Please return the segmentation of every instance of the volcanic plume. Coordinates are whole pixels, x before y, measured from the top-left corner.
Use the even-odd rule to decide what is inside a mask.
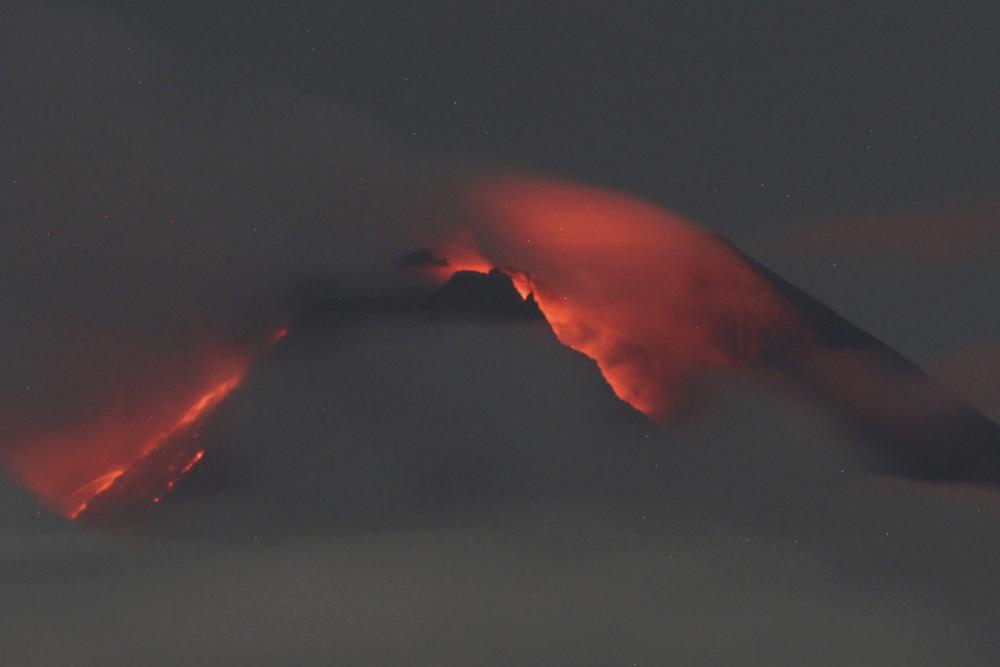
[[[955,397],[906,359],[716,236],[667,211],[618,193],[562,182],[503,175],[470,182],[461,187],[465,215],[478,222],[471,236],[465,230],[445,246],[461,248],[462,260],[454,270],[468,268],[471,256],[508,274],[521,296],[534,299],[560,341],[592,358],[619,397],[663,426],[696,395],[700,379],[719,371],[747,373],[797,393],[805,390],[835,410],[847,424],[878,437],[879,447],[867,453],[874,468],[918,478],[987,482],[1000,481],[1000,428]]]
[[[522,296],[532,293],[561,342],[593,358],[619,397],[663,424],[678,406],[690,381],[705,370],[745,367],[800,334],[796,314],[735,250],[681,218],[650,204],[616,193],[564,183],[509,177],[474,183],[465,192],[470,209],[485,222],[477,239],[486,260],[509,273]]]

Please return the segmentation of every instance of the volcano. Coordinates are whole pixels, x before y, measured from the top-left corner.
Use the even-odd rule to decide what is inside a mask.
[[[404,256],[395,266],[407,288],[379,296],[337,298],[315,304],[288,327],[282,326],[265,343],[228,355],[238,360],[225,374],[202,369],[192,374],[198,386],[156,390],[155,377],[130,377],[135,386],[154,380],[149,393],[124,403],[130,406],[112,418],[15,452],[13,473],[51,507],[68,518],[99,522],[157,505],[194,466],[213,459],[213,440],[202,433],[220,408],[242,392],[271,353],[309,338],[311,346],[327,344],[302,331],[349,328],[388,318],[403,327],[430,320],[453,323],[466,317],[489,321],[499,330],[514,322],[532,323],[536,334],[550,338],[588,358],[597,367],[589,382],[604,384],[619,400],[665,430],[696,416],[700,405],[720,385],[735,377],[807,405],[819,403],[859,442],[858,453],[870,471],[916,480],[993,485],[1000,481],[1000,428],[878,339],[850,323],[819,301],[756,262],[725,241],[654,205],[602,189],[527,177],[495,177],[462,186],[452,200],[463,218],[452,236]],[[277,433],[285,456],[296,461],[295,446]],[[127,388],[107,387],[110,402],[129,393]]]
[[[700,411],[733,382],[788,399],[804,411],[813,404],[832,414],[854,447],[851,457],[873,473],[914,480],[996,485],[1000,427],[958,399],[918,367],[817,300],[756,263],[751,266],[795,315],[796,335],[779,338],[748,362],[722,372],[709,368],[689,376],[684,411],[663,422],[620,399],[594,360],[565,348],[558,355],[559,340],[531,293],[522,296],[506,272],[457,270],[437,289],[402,297],[327,301],[316,304],[293,324],[287,342],[250,375],[228,415],[264,412],[276,388],[311,383],[303,407],[268,419],[265,429],[220,424],[208,430],[224,447],[212,450],[196,478],[184,480],[177,495],[182,503],[210,490],[233,495],[232,506],[245,505],[255,531],[277,524],[296,526],[299,507],[309,506],[323,524],[346,520],[391,521],[401,512],[424,512],[564,491],[615,498],[659,487],[656,470],[679,466],[685,458],[666,435],[701,418]],[[93,521],[171,512],[171,503],[153,504],[134,490],[152,486],[146,477],[161,469],[174,469],[197,450],[191,437],[180,437],[166,467],[153,459],[102,494],[85,515]],[[377,446],[350,445],[359,418],[363,424],[388,419],[393,432],[412,434],[376,439]],[[528,438],[485,446],[494,433],[510,432],[512,426],[492,424],[494,419],[524,423]],[[318,365],[329,376],[323,381],[300,364],[318,354],[334,356]],[[333,433],[329,446],[309,444],[321,433]],[[529,464],[535,472],[528,479],[510,468]],[[632,443],[618,448],[592,444],[593,440]],[[448,366],[432,360],[453,349]],[[566,415],[554,405],[585,406]],[[426,383],[448,386],[441,396]],[[359,488],[355,476],[376,480]],[[723,446],[735,449],[745,446],[735,439]],[[802,442],[802,448],[823,447],[822,443]],[[328,413],[325,407],[331,399],[339,406]]]

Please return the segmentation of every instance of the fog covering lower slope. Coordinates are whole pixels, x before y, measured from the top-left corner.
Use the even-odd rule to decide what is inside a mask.
[[[46,520],[5,504],[4,607],[0,619],[7,657],[21,664],[129,663],[270,665],[289,660],[302,664],[599,664],[659,661],[666,655],[689,664],[803,662],[811,664],[988,664],[993,650],[997,588],[991,575],[1000,541],[990,536],[996,509],[971,496],[932,492],[927,486],[895,486],[862,473],[826,411],[732,385],[702,405],[705,417],[664,433],[614,397],[589,360],[561,346],[539,320],[376,306],[335,310],[306,323],[256,369],[205,428],[215,445],[207,459],[131,538],[116,537]]]

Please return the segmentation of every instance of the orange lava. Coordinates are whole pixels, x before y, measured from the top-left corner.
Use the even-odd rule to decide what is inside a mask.
[[[170,430],[157,438],[154,442],[147,446],[150,451],[158,446],[176,432],[194,423],[208,411],[213,408],[241,383],[246,372],[245,368],[218,383],[199,397],[177,421]]]
[[[191,460],[181,468],[180,472],[181,476],[187,474],[195,465],[203,459],[205,454],[204,450],[199,450]],[[175,482],[168,482],[168,488],[172,488],[174,483]]]
[[[574,184],[516,177],[501,177],[468,184],[461,193],[476,233],[463,255],[483,258],[485,264],[508,272],[522,297],[531,292],[560,342],[593,358],[618,397],[658,421],[665,421],[675,412],[691,380],[711,369],[735,368],[751,364],[771,343],[797,329],[795,315],[743,258],[726,243],[676,215],[655,206],[618,193]]]
[[[243,365],[188,400],[186,404],[174,409],[172,417],[159,406],[148,406],[146,413],[167,413],[154,421],[137,414],[130,419],[118,417],[115,423],[105,419],[97,420],[71,433],[58,435],[20,451],[14,470],[22,484],[39,496],[47,506],[70,519],[78,517],[97,496],[107,491],[121,476],[155,452],[174,436],[193,425],[206,415],[239,385],[249,366]],[[164,405],[176,404],[172,397],[160,397]]]

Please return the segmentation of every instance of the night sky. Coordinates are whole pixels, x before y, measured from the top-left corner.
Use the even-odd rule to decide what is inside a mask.
[[[570,2],[10,2],[0,0],[0,433],[0,652],[16,665],[396,665],[997,665],[1000,445],[1000,185],[1000,49],[996,3]]]

